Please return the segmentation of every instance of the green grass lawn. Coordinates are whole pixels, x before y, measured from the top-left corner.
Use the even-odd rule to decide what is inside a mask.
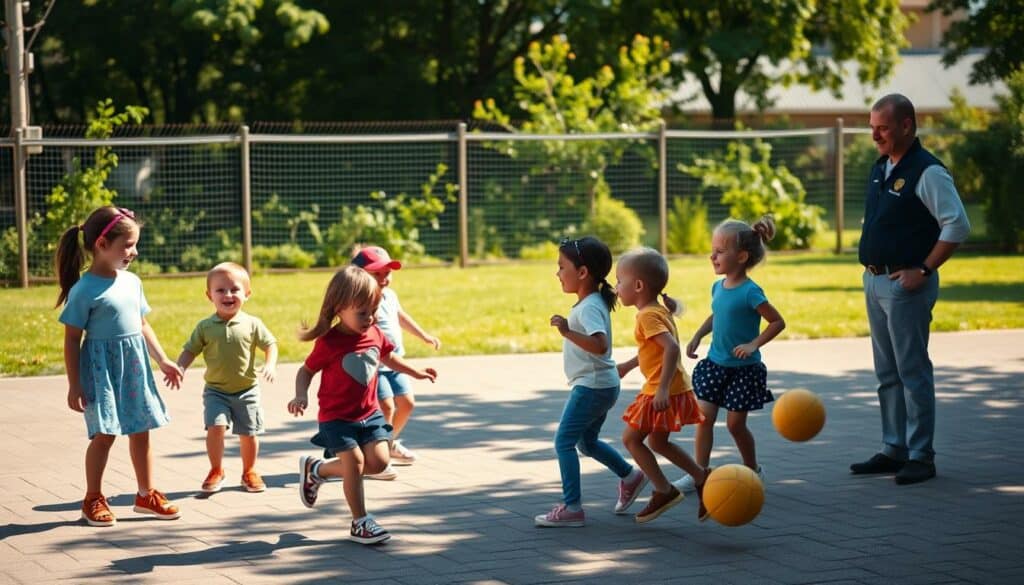
[[[560,351],[561,339],[548,323],[552,313],[566,314],[575,298],[559,291],[554,259],[544,263],[497,265],[465,269],[442,267],[403,270],[395,274],[394,285],[406,310],[443,341],[442,355]],[[861,285],[861,269],[853,255],[775,253],[752,274],[788,322],[781,338],[812,338],[868,335]],[[941,291],[932,328],[937,331],[1024,327],[1024,257],[964,254],[957,255],[941,270]],[[58,311],[52,308],[57,288],[53,285],[26,289],[0,289],[0,303],[9,308],[0,317],[4,337],[0,341],[0,375],[30,375],[62,372],[62,327],[57,321]],[[280,340],[281,361],[301,361],[312,346],[297,340],[296,332],[301,322],[315,319],[330,272],[258,274],[253,278],[254,295],[245,309],[263,319]],[[149,279],[145,281],[146,294],[153,310],[149,317],[166,351],[175,358],[196,322],[211,313],[203,278]],[[706,257],[673,258],[668,293],[682,300],[687,310],[678,322],[684,343],[710,312],[710,286],[716,278]],[[615,346],[629,346],[635,310],[622,307],[613,314]],[[410,356],[424,356],[433,352],[413,337],[406,336]]]

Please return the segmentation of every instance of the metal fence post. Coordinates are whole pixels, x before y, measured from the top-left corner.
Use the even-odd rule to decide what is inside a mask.
[[[459,263],[461,267],[466,267],[469,261],[468,222],[468,175],[467,142],[466,137],[467,125],[462,121],[458,126],[457,157],[458,161],[459,205],[459,227],[458,231]]]
[[[23,145],[24,131],[21,127],[15,131],[15,143],[12,158],[14,169],[14,197],[17,233],[18,237],[20,287],[25,288],[29,287],[28,242],[27,201],[27,154]]]
[[[836,118],[834,131],[835,133],[835,154],[834,158],[835,176],[835,215],[836,245],[835,254],[841,254],[843,247],[844,201],[845,188],[844,187],[844,153],[843,118]]]
[[[242,214],[242,245],[243,265],[251,274],[253,270],[252,247],[252,213],[251,180],[250,147],[249,128],[246,124],[240,127],[241,169],[241,192]]]
[[[664,120],[662,120],[659,127],[658,142],[658,153],[659,157],[658,168],[658,197],[659,231],[659,251],[663,254],[667,254],[667,141],[667,126]]]

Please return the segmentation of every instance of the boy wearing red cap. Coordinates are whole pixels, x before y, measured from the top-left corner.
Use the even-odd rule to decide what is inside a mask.
[[[441,345],[441,340],[427,332],[407,313],[402,309],[397,293],[390,287],[392,271],[400,269],[402,265],[399,261],[391,259],[387,251],[377,245],[358,249],[351,262],[373,275],[381,288],[383,296],[375,317],[376,323],[395,347],[393,355],[404,355],[403,328],[437,350]],[[390,455],[392,461],[381,473],[365,476],[370,479],[393,480],[397,475],[391,465],[411,465],[416,459],[415,454],[404,446],[399,439],[399,435],[408,422],[415,407],[415,401],[409,376],[382,366],[378,373],[378,399],[386,421],[393,427]]]

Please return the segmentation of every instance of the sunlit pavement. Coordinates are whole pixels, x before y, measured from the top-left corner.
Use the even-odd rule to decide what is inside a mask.
[[[65,404],[66,384],[61,376],[0,380],[0,583],[200,583],[204,585],[272,583],[717,583],[1024,583],[1024,451],[1024,330],[935,334],[931,341],[938,393],[937,478],[920,485],[896,486],[891,476],[851,477],[848,464],[867,458],[879,449],[880,425],[868,338],[773,342],[763,352],[775,392],[802,386],[820,394],[829,410],[825,430],[809,443],[790,443],[771,427],[770,408],[750,418],[767,479],[765,507],[753,523],[737,528],[697,522],[694,496],[648,525],[612,513],[618,480],[592,459],[582,460],[586,528],[535,529],[532,519],[559,501],[560,489],[551,439],[567,393],[559,353],[415,360],[439,370],[438,384],[416,383],[418,407],[403,439],[420,458],[413,466],[400,468],[396,482],[366,481],[367,507],[394,536],[388,544],[368,547],[347,541],[349,516],[339,483],[325,485],[315,510],[302,507],[296,486],[298,456],[317,452],[307,441],[316,428],[315,412],[296,420],[287,414],[296,365],[281,366],[277,383],[263,387],[268,432],[261,437],[260,470],[269,486],[265,493],[242,492],[236,438],[229,436],[225,490],[206,498],[198,490],[208,470],[202,424],[201,371],[190,371],[184,389],[163,392],[173,421],[152,434],[156,484],[183,509],[180,521],[158,521],[130,511],[135,484],[124,438],[115,443],[105,477],[105,491],[120,522],[113,528],[90,528],[78,519],[84,484],[85,425]],[[601,435],[620,448],[621,412],[640,386],[636,373],[625,379],[623,393]],[[739,461],[722,419],[716,431],[714,465]],[[692,428],[675,436],[686,449],[692,449]]]

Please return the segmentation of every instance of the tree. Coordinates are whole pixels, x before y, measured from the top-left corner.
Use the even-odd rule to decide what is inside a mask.
[[[285,0],[157,0],[141,3],[130,0],[99,1],[58,4],[50,14],[34,46],[36,69],[31,78],[35,122],[84,122],[93,103],[110,96],[117,103],[137,103],[149,109],[155,123],[210,121],[241,118],[248,109],[266,99],[287,103],[299,81],[293,73],[276,74],[278,64],[288,61],[280,57],[328,30],[328,22],[320,12],[302,9],[297,2]],[[261,83],[269,79],[273,83],[272,90]],[[43,9],[42,3],[35,3],[37,12]]]
[[[668,96],[669,44],[658,37],[650,38],[638,34],[629,46],[621,46],[613,65],[604,65],[588,77],[576,77],[571,70],[575,55],[568,41],[562,36],[556,36],[548,43],[530,43],[526,57],[517,58],[513,65],[516,82],[515,102],[526,118],[520,126],[513,126],[511,117],[492,99],[477,101],[474,110],[475,118],[504,126],[508,131],[541,134],[564,134],[610,132],[637,132],[654,130],[661,121],[660,108]],[[524,151],[542,150],[526,158],[543,161],[540,168],[532,171],[536,174],[556,174],[577,173],[583,182],[586,201],[586,220],[582,229],[602,238],[616,253],[637,244],[643,231],[639,217],[620,201],[614,200],[605,178],[605,172],[609,165],[617,162],[631,145],[626,141],[583,140],[579,141],[547,140],[546,141],[498,144],[494,146],[514,158]]]
[[[939,10],[946,16],[959,12],[966,13],[966,18],[952,23],[944,35],[942,43],[946,50],[942,60],[948,66],[952,65],[974,48],[987,47],[986,55],[973,65],[970,80],[971,84],[987,83],[1007,78],[1024,65],[1024,11],[1019,0],[988,0],[984,2],[973,0],[933,0],[928,7],[929,11]]]
[[[518,84],[515,90],[516,102],[527,118],[519,128],[513,128],[510,116],[492,99],[477,101],[474,110],[474,118],[503,125],[507,130],[538,134],[559,134],[613,132],[617,131],[636,132],[653,130],[661,122],[660,107],[668,96],[667,84],[669,45],[658,37],[651,39],[637,34],[631,45],[620,47],[616,66],[605,65],[592,75],[577,80],[569,69],[575,57],[568,40],[558,35],[548,43],[531,43],[526,56],[514,61],[514,75]],[[619,159],[627,145],[624,141],[575,141],[544,141],[539,143],[545,154],[544,159],[555,165],[562,164],[582,170],[587,184],[587,193],[590,198],[607,189],[603,174],[609,163]],[[514,154],[514,146],[506,149]]]
[[[736,95],[741,90],[751,96],[761,110],[770,105],[769,89],[775,85],[804,84],[816,89],[827,89],[838,96],[844,71],[848,62],[855,62],[861,83],[878,83],[891,73],[897,61],[899,48],[907,44],[902,35],[909,22],[899,9],[899,0],[845,0],[841,2],[824,2],[816,0],[740,0],[725,2],[714,0],[637,0],[633,2],[611,1],[604,3],[607,13],[589,11],[578,24],[573,20],[569,33],[576,38],[586,38],[589,46],[580,49],[580,54],[607,54],[622,35],[640,29],[649,34],[663,34],[681,54],[678,70],[674,74],[680,82],[686,75],[692,75],[698,80],[718,125],[730,126],[736,111]],[[577,27],[592,34],[600,26],[606,30],[601,34],[577,35]]]

